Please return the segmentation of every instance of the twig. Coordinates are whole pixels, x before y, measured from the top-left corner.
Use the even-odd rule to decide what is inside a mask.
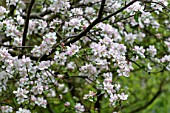
[[[25,46],[27,33],[28,32],[29,22],[31,10],[33,5],[35,1],[36,0],[31,0],[30,4],[28,9],[26,18],[25,23],[23,35],[22,46]]]
[[[106,0],[102,0],[100,8],[98,15],[98,16],[89,26],[76,37],[69,41],[65,43],[65,45],[69,45],[70,43],[74,43],[75,42],[85,35],[86,35],[86,33],[90,31],[95,25],[99,23],[101,18],[102,18],[102,15],[105,3]]]
[[[113,13],[107,16],[100,20],[100,22],[104,21],[119,13],[126,9],[127,8],[137,1],[139,0],[134,0],[132,1],[120,9]]]

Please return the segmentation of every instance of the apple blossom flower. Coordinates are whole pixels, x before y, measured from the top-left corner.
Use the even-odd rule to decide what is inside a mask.
[[[74,8],[70,10],[72,11],[71,12],[76,15],[83,15],[83,11],[82,8]]]
[[[70,102],[67,102],[63,105],[67,106],[70,106]]]
[[[59,12],[61,10],[67,10],[70,6],[69,0],[50,0],[53,4],[50,5],[49,9],[55,12]]]
[[[19,15],[18,14],[16,19],[19,24],[22,25],[24,24],[24,19]]]
[[[135,34],[129,33],[129,34],[125,32],[124,31],[125,37],[125,41],[129,42],[130,44],[134,44],[133,43],[137,37],[137,35]]]
[[[166,62],[170,62],[170,55],[165,55],[165,56],[161,58],[161,62],[164,62],[162,63]]]
[[[32,87],[31,92],[35,93],[34,94],[34,95],[41,94],[42,94],[42,93],[44,90],[44,88],[41,83],[37,83],[37,85]]]
[[[111,94],[109,101],[112,103],[118,100],[118,95],[116,94]]]
[[[145,53],[145,49],[143,49],[142,45],[141,47],[137,46],[136,47],[135,45],[133,50],[139,55],[143,58],[145,58],[144,51]]]
[[[89,94],[85,94],[83,98],[83,99],[87,99],[92,98],[95,96],[96,96],[97,93],[92,91],[89,91]]]
[[[73,62],[69,62],[67,65],[67,69],[73,70],[74,68],[75,70],[76,64]]]
[[[153,57],[157,54],[157,49],[152,45],[150,45],[149,48],[146,49],[147,53]]]
[[[84,106],[79,103],[76,103],[75,108],[76,109],[76,113],[81,113],[85,111],[85,110]]]
[[[26,98],[27,100],[28,96],[27,94],[30,92],[28,90],[20,88],[18,88],[17,91],[13,91],[14,94],[16,95],[18,103],[23,103],[25,100]]]
[[[95,11],[94,9],[90,7],[86,7],[85,12],[87,15],[92,15],[96,12]]]
[[[30,110],[21,108],[20,107],[18,112],[17,110],[16,113],[31,113]]]
[[[67,52],[66,50],[67,55],[70,55],[71,56],[77,53],[78,52],[80,47],[76,45],[72,44],[69,46],[67,46]]]
[[[69,21],[69,26],[74,27],[74,26],[78,26],[79,23],[80,25],[80,19],[78,18],[74,18]]]
[[[12,113],[13,112],[13,108],[10,106],[0,106],[0,111],[3,113]]]
[[[39,106],[43,106],[41,107],[46,108],[47,102],[43,97],[38,97],[36,101],[34,102]]]
[[[0,12],[1,10],[0,15],[0,19],[1,21],[4,17],[5,19],[5,13],[7,13],[7,10],[2,6],[0,6]]]
[[[51,61],[41,61],[38,66],[38,69],[42,70],[46,69],[51,66]]]
[[[118,97],[122,100],[127,100],[128,97],[129,96],[123,93],[120,94],[118,94]]]

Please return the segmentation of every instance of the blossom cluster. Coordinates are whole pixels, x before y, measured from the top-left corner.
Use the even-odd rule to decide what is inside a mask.
[[[124,77],[128,78],[134,70],[140,68],[147,72],[151,72],[158,69],[162,68],[162,71],[170,71],[170,38],[163,35],[167,32],[160,34],[161,28],[168,20],[164,24],[155,17],[165,10],[164,8],[168,6],[168,2],[165,0],[153,0],[152,3],[145,3],[145,1],[140,1],[126,0],[127,4],[123,1],[119,0],[108,0],[104,1],[98,0],[81,0],[77,3],[67,0],[49,0],[38,3],[36,0],[32,10],[28,11],[27,6],[32,7],[28,5],[27,1],[13,0],[7,0],[7,8],[0,6],[0,91],[0,97],[8,93],[8,97],[3,97],[4,101],[0,98],[0,112],[5,113],[10,113],[14,112],[19,113],[30,113],[34,111],[34,108],[41,109],[41,107],[45,109],[58,103],[64,105],[64,109],[73,110],[78,113],[81,113],[89,110],[85,102],[93,102],[93,104],[100,103],[100,96],[106,97],[110,105],[114,107],[114,108],[119,107],[119,102],[128,100],[129,95],[128,91],[124,90],[124,86],[119,82],[119,78]],[[74,98],[68,99],[67,95],[70,95]],[[23,43],[25,34],[26,35],[25,44]],[[6,100],[14,101],[13,103],[5,101]],[[150,10],[145,6],[151,6]],[[26,24],[26,18],[30,21]],[[10,8],[14,6],[14,11]],[[30,0],[29,4],[34,1]],[[131,2],[130,6],[126,5]],[[27,28],[24,27],[28,24]],[[153,33],[154,30],[157,34]]]
[[[44,36],[43,35],[43,40],[40,46],[35,46],[34,49],[30,52],[34,54],[33,55],[40,57],[41,55],[46,54],[48,55],[51,51],[53,46],[56,42],[57,37],[56,36],[55,32],[49,32],[49,33]]]

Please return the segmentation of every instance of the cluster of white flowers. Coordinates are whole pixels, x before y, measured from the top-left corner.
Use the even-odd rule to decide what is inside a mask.
[[[76,66],[77,65],[73,62],[69,62],[68,64],[67,62],[67,69],[72,70],[74,70]]]
[[[38,33],[42,33],[43,34],[46,30],[47,32],[46,28],[47,30],[47,22],[43,20],[33,19],[35,20],[31,20],[30,19],[29,24],[28,30],[29,34]]]
[[[136,2],[127,8],[126,10],[128,13],[132,13],[136,11],[140,11],[143,12],[144,8],[144,7],[140,1],[138,1]]]
[[[106,90],[109,95],[111,95],[116,92],[114,89],[114,85],[112,83],[112,77],[113,79],[112,73],[104,73],[103,75],[105,78],[103,84],[104,90]]]
[[[26,101],[28,98],[27,93],[28,95],[29,91],[25,89],[19,88],[18,87],[17,91],[13,91],[13,93],[16,95],[18,103],[20,104]]]
[[[17,15],[16,19],[19,24],[22,25],[24,24],[24,19],[19,15]]]
[[[113,40],[116,41],[121,41],[122,39],[122,38],[119,33],[118,30],[113,27],[109,24],[100,23],[96,25],[96,28],[101,29],[104,36],[106,37],[110,37],[114,36]]]
[[[72,13],[70,13],[71,15],[69,16],[72,16],[72,14],[74,15],[83,15],[83,11],[82,8],[75,8],[71,9],[71,11]]]
[[[162,11],[164,7],[160,4],[164,4],[162,5],[166,6],[168,5],[168,1],[166,0],[154,0],[152,1],[156,3],[151,3],[151,7],[156,10]],[[157,13],[158,13],[158,12],[157,11]]]
[[[75,108],[76,109],[76,113],[81,113],[85,111],[85,110],[84,106],[79,103],[76,103]]]
[[[88,94],[84,94],[83,101],[95,101],[98,96],[98,91],[109,99],[110,103],[116,107],[116,101],[122,101],[127,100],[128,96],[122,89],[120,85],[117,81],[120,76],[129,77],[131,70],[133,70],[132,64],[130,61],[134,58],[142,63],[146,63],[145,65],[149,71],[154,68],[153,64],[160,64],[155,66],[165,67],[166,70],[170,71],[170,55],[167,53],[170,52],[170,38],[165,39],[163,45],[167,47],[164,53],[159,52],[159,47],[154,45],[146,45],[142,42],[150,42],[150,40],[146,34],[144,28],[152,28],[157,31],[160,26],[158,19],[156,19],[150,11],[144,11],[148,9],[144,8],[144,4],[142,1],[134,1],[134,3],[120,12],[119,11],[107,21],[98,20],[97,16],[100,9],[101,0],[80,0],[76,5],[68,0],[50,0],[47,5],[45,1],[42,10],[42,12],[37,14],[35,17],[33,13],[30,14],[27,38],[30,42],[25,45],[36,45],[31,49],[25,46],[22,53],[20,46],[22,46],[22,37],[24,29],[24,20],[26,5],[22,0],[7,0],[7,6],[11,5],[16,6],[15,13],[10,16],[8,9],[0,5],[0,31],[8,41],[2,44],[0,48],[0,93],[5,94],[10,88],[11,95],[13,95],[19,107],[24,106],[23,108],[15,107],[11,105],[5,105],[0,106],[0,111],[3,113],[17,112],[15,113],[30,113],[32,112],[27,105],[32,106],[37,106],[46,108],[48,104],[48,98],[59,96],[60,100],[66,96],[61,93],[67,93],[71,90],[69,84],[74,87],[72,77],[77,78],[85,79],[83,86],[85,84],[98,83],[95,87],[96,91],[92,91],[90,90]],[[102,14],[103,18],[104,18],[126,5],[123,0],[106,0]],[[79,113],[85,112],[85,108],[82,101],[78,102],[75,98],[76,105],[74,107],[76,112]],[[154,12],[158,14],[163,10],[162,4],[151,3],[150,5]],[[85,36],[79,37],[80,40],[68,45],[69,41],[81,35],[83,32]],[[168,6],[167,0],[152,0],[155,2],[160,2],[166,6]],[[73,108],[72,103],[67,100],[62,104]],[[58,34],[54,33],[57,31],[64,37],[61,39],[57,39]],[[41,59],[43,55],[47,55],[49,59]],[[156,36],[161,40],[165,38],[160,38],[161,34],[157,33]],[[34,43],[31,39],[36,37],[38,41]],[[52,20],[50,20],[53,15],[60,15]],[[132,0],[126,0],[126,3],[133,2]],[[150,62],[145,61],[144,57],[148,58]],[[80,82],[82,81],[76,78],[76,82]],[[62,42],[62,39],[66,39],[66,42]],[[48,14],[49,9],[52,13]],[[47,12],[47,16],[43,11]],[[91,27],[91,30],[86,29]],[[160,42],[155,42],[159,45]]]
[[[109,99],[109,100],[112,104],[113,106],[114,104],[118,99],[123,100],[127,100],[128,95],[126,95],[123,93],[119,94],[115,93],[119,91],[121,86],[119,85],[121,84],[115,84],[113,85],[112,77],[113,79],[112,75],[113,77],[112,73],[104,73],[103,75],[105,78],[103,83],[104,91],[105,89],[107,93],[110,98]]]
[[[89,94],[85,94],[83,98],[84,99],[89,99],[91,102],[90,98],[94,98],[94,95],[95,97],[97,93],[92,91],[89,91]]]
[[[96,57],[103,58],[107,58],[111,59],[115,67],[119,67],[120,68],[116,71],[119,73],[119,76],[129,76],[129,71],[133,69],[131,65],[131,63],[126,61],[126,57],[124,56],[126,52],[126,46],[125,46],[122,44],[117,43],[113,43],[113,41],[112,40],[108,38],[104,38],[102,41],[101,39],[99,43],[92,43],[91,46],[93,53]]]
[[[133,43],[137,37],[137,35],[132,33],[128,33],[124,32],[125,37],[125,41],[129,42],[130,44],[134,44]]]
[[[46,101],[43,97],[38,97],[35,101],[35,103],[39,106],[40,106],[44,108],[46,108],[47,103],[47,99]]]
[[[6,28],[5,32],[7,36],[16,37],[20,36],[19,37],[21,36],[21,32],[20,32],[15,24],[14,20],[12,18],[8,18],[10,19],[7,19],[2,22]]]
[[[170,55],[166,55],[160,59],[161,61],[161,62],[165,63],[169,63],[166,65],[166,69],[170,71]]]
[[[150,45],[149,48],[146,49],[146,50],[150,56],[151,55],[153,58],[157,53],[157,49],[154,47],[156,46]]]
[[[61,20],[57,18],[58,19],[52,19],[54,20],[50,22],[49,27],[53,29],[55,29],[58,24],[59,26],[62,22],[62,20]]]
[[[67,46],[66,54],[71,56],[77,53],[78,52],[80,47],[74,44],[69,45],[71,46]]]
[[[144,25],[147,26],[152,25],[153,28],[159,28],[160,25],[156,20],[151,14],[150,12],[142,12],[142,14],[139,19],[139,24],[142,29],[144,26]],[[143,22],[143,23],[142,24],[142,22]]]
[[[121,7],[122,1],[116,1],[110,0],[106,0],[106,6],[109,11],[115,11]]]
[[[0,12],[1,10],[0,15],[0,20],[4,19],[5,18],[5,14],[9,12],[2,6],[0,6]]]
[[[22,46],[22,38],[18,37],[14,37],[13,45],[16,46]]]
[[[90,7],[86,7],[85,12],[85,14],[90,15],[88,16],[93,15],[95,14],[95,10],[94,9]]]
[[[164,42],[168,48],[168,52],[170,52],[170,38],[169,38],[165,41]]]
[[[30,52],[34,54],[33,55],[40,57],[41,55],[46,54],[48,55],[51,51],[52,50],[52,46],[56,43],[56,38],[57,40],[56,33],[54,32],[49,32],[49,33],[44,36],[43,35],[43,40],[40,46],[35,46],[34,49]]]
[[[161,60],[161,62],[170,62],[170,55],[165,55]]]
[[[16,6],[16,5],[19,0],[7,0],[6,3],[7,1],[8,5],[12,5]]]
[[[51,10],[55,12],[60,12],[60,10],[66,10],[71,7],[70,6],[69,0],[50,0],[52,3],[49,8]]]
[[[138,54],[136,55],[138,55],[143,58],[145,58],[144,52],[145,54],[145,50],[142,46],[138,47],[140,46],[134,46],[133,50]]]
[[[30,58],[28,57],[23,56],[20,60],[16,57],[12,57],[8,52],[8,50],[4,49],[0,49],[0,61],[5,61],[4,64],[4,71],[1,71],[0,74],[0,78],[1,82],[0,86],[1,90],[0,91],[6,90],[6,85],[8,81],[9,78],[13,78],[16,74],[15,73],[16,70],[21,77],[17,83],[16,81],[16,86],[19,86],[16,91],[13,91],[14,94],[19,105],[25,102],[30,101],[33,103],[31,104],[36,104],[39,106],[46,108],[47,102],[43,97],[38,97],[38,95],[43,93],[43,91],[48,90],[48,84],[54,83],[55,84],[56,84],[56,80],[54,78],[51,73],[43,71],[46,69],[51,66],[51,61],[43,61],[38,64],[34,66]],[[22,112],[23,113],[29,112],[31,111],[27,111],[20,109],[19,109],[18,113]],[[37,70],[42,70],[42,72],[41,73],[37,73]],[[33,96],[30,96],[30,94],[31,94],[35,95],[33,100]],[[11,107],[9,110],[10,113],[11,109]],[[36,96],[37,94],[37,98]]]
[[[31,113],[30,110],[21,108],[20,107],[18,112],[17,110],[16,113]]]
[[[64,52],[60,53],[57,51],[56,51],[54,56],[54,60],[57,64],[64,65],[65,65],[65,63],[67,59],[67,54]]]
[[[38,69],[42,70],[47,69],[51,66],[52,62],[50,61],[41,61],[38,66]]]
[[[90,78],[95,79],[93,78],[97,77],[97,71],[96,67],[91,64],[86,64],[83,66],[81,66],[79,75],[82,76],[88,76]]]
[[[1,109],[2,113],[12,113],[13,112],[13,108],[10,106],[0,106],[0,111]]]

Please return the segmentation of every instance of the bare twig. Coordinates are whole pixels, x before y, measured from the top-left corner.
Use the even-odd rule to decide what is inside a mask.
[[[33,5],[35,1],[36,0],[31,0],[30,4],[28,9],[26,18],[25,23],[23,35],[22,46],[25,46],[27,33],[29,25],[29,22],[31,10]]]

